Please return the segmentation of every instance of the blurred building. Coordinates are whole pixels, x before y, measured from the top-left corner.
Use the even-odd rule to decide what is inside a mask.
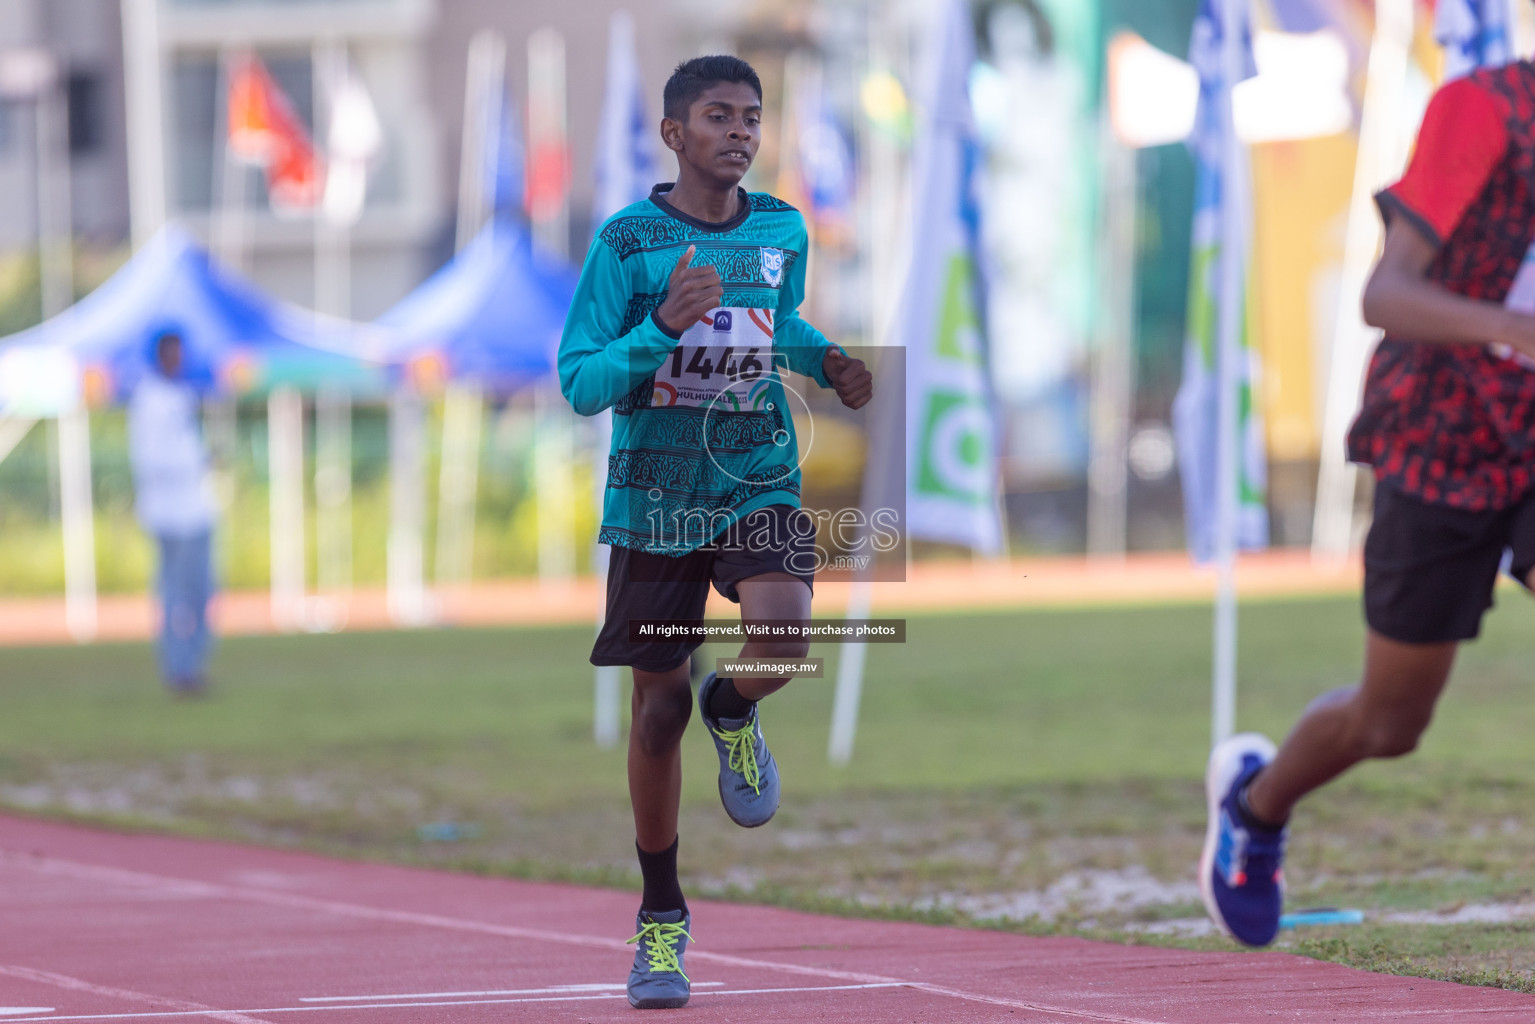
[[[220,212],[239,202],[241,246],[232,256],[267,289],[303,305],[315,301],[313,218],[277,216],[270,210],[260,172],[251,170],[239,181],[224,162],[224,60],[243,49],[259,56],[308,128],[314,128],[322,95],[315,74],[317,46],[340,47],[371,98],[385,137],[371,168],[365,208],[351,232],[351,311],[360,319],[375,316],[404,295],[451,252],[456,209],[468,46],[476,31],[491,29],[506,38],[508,94],[520,110],[528,96],[527,37],[540,28],[553,28],[565,42],[570,155],[569,196],[572,249],[583,246],[589,234],[593,146],[603,87],[609,16],[625,6],[635,13],[641,68],[659,118],[661,84],[676,61],[700,49],[731,46],[729,31],[753,7],[749,0],[671,0],[663,6],[619,0],[159,0],[156,48],[162,71],[166,211],[218,246]],[[0,251],[23,252],[37,246],[37,175],[58,158],[38,150],[36,89],[58,88],[69,113],[68,156],[75,238],[101,246],[124,246],[130,237],[129,138],[136,128],[126,106],[123,17],[145,5],[121,0],[7,0],[0,4],[0,197]],[[35,82],[40,59],[54,68],[56,83]]]
[[[35,247],[38,228],[38,172],[59,174],[59,160],[65,160],[72,194],[71,218],[76,236],[117,242],[128,235],[128,218],[121,33],[117,0],[8,0],[0,6],[0,197],[0,249],[12,250]],[[38,116],[52,99],[67,115],[67,127],[55,153],[39,152]]]

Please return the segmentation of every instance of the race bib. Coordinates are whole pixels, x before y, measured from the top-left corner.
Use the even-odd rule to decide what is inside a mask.
[[[773,368],[773,310],[745,307],[722,307],[711,311],[685,332],[663,366],[656,373],[651,408],[710,407],[723,412],[760,411],[766,399]]]

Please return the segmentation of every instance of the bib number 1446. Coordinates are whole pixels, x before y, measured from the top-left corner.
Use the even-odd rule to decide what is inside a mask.
[[[686,332],[656,374],[651,406],[655,408],[680,407],[705,407],[725,411],[747,411],[760,406],[765,399],[773,362],[773,319],[771,310],[723,307],[712,311]]]
[[[707,381],[715,375],[722,375],[729,380],[753,381],[764,372],[764,366],[759,356],[760,348],[748,348],[741,352],[729,346],[717,350],[704,346],[688,346],[678,345],[672,352],[669,377],[676,379],[688,375],[695,375],[699,381]]]

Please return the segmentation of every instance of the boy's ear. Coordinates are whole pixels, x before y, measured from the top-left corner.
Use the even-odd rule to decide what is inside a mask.
[[[684,146],[683,138],[684,128],[682,122],[664,116],[660,125],[660,134],[663,142],[670,151],[681,153]]]

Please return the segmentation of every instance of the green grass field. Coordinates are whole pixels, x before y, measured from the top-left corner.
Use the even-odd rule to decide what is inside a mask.
[[[696,723],[687,738],[681,866],[690,892],[812,908],[1225,949],[1225,940],[1201,934],[1193,868],[1203,830],[1202,765],[1208,745],[1209,609],[1184,607],[929,616],[910,620],[906,646],[872,646],[857,751],[850,768],[830,768],[825,757],[832,679],[799,681],[764,705],[766,729],[784,773],[784,806],[772,825],[748,833],[731,825],[717,806],[712,747]],[[11,809],[482,871],[637,887],[621,750],[598,750],[591,741],[590,628],[456,631],[225,640],[215,660],[216,693],[205,701],[170,701],[159,688],[147,645],[0,650],[0,804]],[[1307,802],[1297,815],[1287,872],[1294,906],[1343,905],[1367,911],[1366,925],[1284,933],[1284,947],[1356,965],[1535,990],[1535,857],[1535,706],[1529,698],[1530,606],[1508,590],[1479,642],[1466,648],[1438,718],[1420,752],[1401,762],[1368,765]],[[1363,634],[1354,598],[1248,604],[1242,611],[1239,726],[1281,734],[1311,697],[1354,678]],[[421,825],[456,823],[456,841],[422,839]],[[812,651],[834,663],[836,647]]]

